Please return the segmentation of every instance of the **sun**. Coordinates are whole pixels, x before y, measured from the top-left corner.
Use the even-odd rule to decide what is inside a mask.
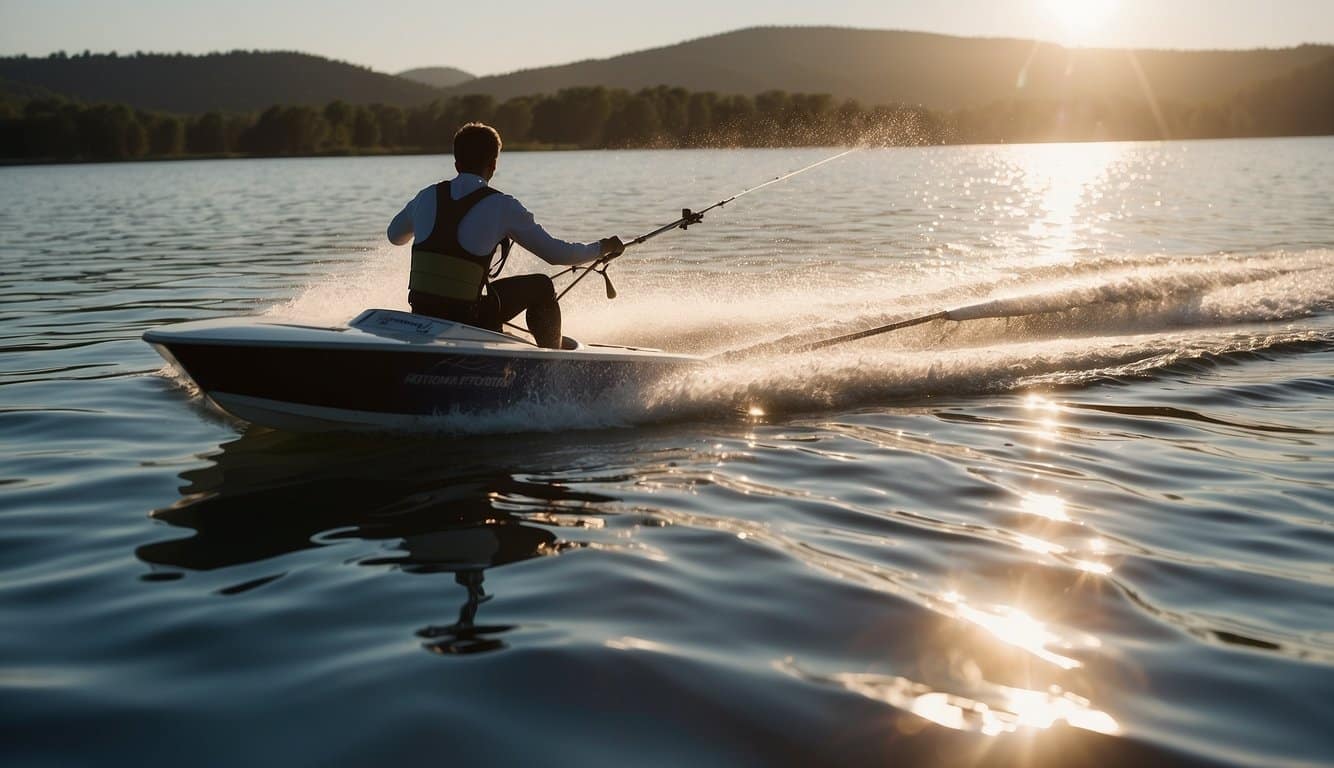
[[[1076,43],[1083,42],[1109,17],[1115,8],[1116,0],[1046,0],[1045,4],[1048,11],[1061,23],[1067,42]]]

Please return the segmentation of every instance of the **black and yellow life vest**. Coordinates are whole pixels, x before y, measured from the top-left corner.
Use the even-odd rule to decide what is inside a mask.
[[[477,301],[487,280],[495,248],[488,254],[479,256],[467,251],[460,243],[458,237],[459,226],[465,216],[477,203],[493,194],[500,193],[495,188],[484,186],[456,200],[451,198],[450,181],[446,180],[436,185],[436,211],[434,225],[429,235],[424,240],[413,243],[409,290],[458,301]],[[508,252],[509,241],[503,243]]]

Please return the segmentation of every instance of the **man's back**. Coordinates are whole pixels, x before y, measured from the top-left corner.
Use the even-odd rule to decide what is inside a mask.
[[[413,242],[408,301],[414,312],[499,331],[505,323],[524,312],[529,331],[540,346],[559,349],[562,341],[560,309],[551,278],[540,273],[495,279],[491,257],[500,241],[509,238],[548,263],[559,265],[581,264],[621,252],[624,243],[615,235],[590,244],[570,243],[551,237],[517,199],[490,189],[488,182],[496,171],[502,142],[495,129],[480,123],[468,123],[454,135],[456,178],[422,189],[392,220],[387,230],[388,239],[397,246]]]
[[[508,237],[546,262],[557,265],[572,265],[594,260],[602,253],[599,243],[578,244],[553,238],[535,220],[532,214],[515,198],[502,193],[491,195],[476,204],[461,220],[457,233],[458,241],[468,252],[480,257],[492,252],[501,240]],[[438,187],[448,187],[452,199],[457,200],[487,185],[487,181],[477,174],[461,173],[445,185],[431,185],[421,190],[391,221],[387,233],[389,240],[399,246],[413,239],[420,243],[432,234],[436,223]]]

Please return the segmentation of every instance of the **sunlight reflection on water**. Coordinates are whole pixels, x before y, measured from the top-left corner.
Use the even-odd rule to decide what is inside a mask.
[[[1022,728],[1046,729],[1063,722],[1073,727],[1105,734],[1117,734],[1121,728],[1112,716],[1093,707],[1089,700],[1054,686],[1047,690],[1032,690],[977,682],[976,687],[985,692],[976,698],[934,690],[928,686],[903,677],[868,673],[842,673],[824,676],[806,672],[787,660],[774,666],[779,669],[800,678],[836,685],[950,729],[977,732],[991,736],[1015,732]]]
[[[245,744],[311,764],[420,761],[422,755],[523,765],[559,755],[569,763],[772,764],[967,763],[976,749],[1039,748],[1090,748],[1085,764],[1318,763],[1327,753],[1332,652],[1329,604],[1334,246],[1332,139],[1021,147],[922,148],[864,151],[714,212],[705,226],[657,239],[618,263],[616,302],[594,289],[567,297],[568,333],[582,339],[708,353],[820,338],[951,307],[982,305],[995,313],[800,355],[768,353],[579,408],[535,401],[495,418],[438,424],[449,434],[300,438],[223,420],[170,380],[138,334],[159,323],[253,313],[337,325],[370,305],[403,306],[407,253],[381,244],[383,225],[409,193],[448,170],[447,158],[348,158],[0,169],[3,317],[0,612],[0,709],[23,713],[4,734],[7,750],[59,748],[69,763],[136,760],[146,751],[238,764]],[[537,153],[508,157],[497,186],[525,201],[559,237],[641,230],[834,150]],[[85,215],[51,219],[53,203]],[[511,270],[539,267],[519,252]]]

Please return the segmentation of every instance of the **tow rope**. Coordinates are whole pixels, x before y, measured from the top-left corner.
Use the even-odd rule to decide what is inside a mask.
[[[625,249],[639,245],[657,236],[676,229],[686,230],[692,225],[701,223],[706,213],[722,207],[743,196],[791,178],[860,150],[863,147],[853,147],[803,167],[768,180],[715,203],[699,211],[683,208],[681,218],[627,241],[620,253],[604,256],[585,266],[572,266],[552,276],[558,277],[568,273],[577,275],[556,297],[558,301],[591,272],[602,276],[605,282],[607,299],[614,299],[617,294],[606,271],[611,261],[623,254]]]

